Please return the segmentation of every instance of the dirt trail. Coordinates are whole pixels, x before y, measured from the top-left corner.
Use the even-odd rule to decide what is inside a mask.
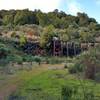
[[[20,84],[22,81],[22,77],[18,77],[21,75],[16,75],[7,79],[1,84],[0,85],[0,100],[5,100],[5,98],[15,91],[17,88],[19,84],[20,86]]]
[[[14,83],[9,85],[7,83],[6,86],[1,90],[0,91],[0,100],[5,100],[5,98],[15,91],[18,85],[18,83],[17,81],[14,85]]]
[[[63,67],[63,65],[52,65],[42,64],[40,67],[34,68],[30,71],[27,71],[22,74],[19,73],[19,74],[15,76],[10,78],[11,79],[5,80],[7,81],[3,83],[5,84],[0,84],[0,100],[5,100],[5,98],[15,91],[16,91],[16,90],[18,87],[22,82],[23,81],[30,78],[30,76],[39,74],[44,72],[49,69],[62,69]]]

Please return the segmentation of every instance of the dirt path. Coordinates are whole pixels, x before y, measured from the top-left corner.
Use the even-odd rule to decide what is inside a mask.
[[[19,81],[17,82],[14,84],[15,83],[8,85],[7,83],[2,89],[1,91],[0,89],[0,100],[5,100],[5,98],[15,91],[18,85]]]
[[[0,100],[5,100],[5,98],[15,91],[16,91],[16,90],[20,84],[22,84],[23,81],[28,79],[32,77],[33,75],[37,75],[44,72],[49,69],[53,69],[51,70],[58,69],[62,69],[63,67],[63,65],[50,65],[44,64],[39,67],[35,68],[34,68],[30,71],[23,71],[17,75],[15,75],[15,76],[10,78],[3,83],[5,84],[0,84]]]
[[[19,86],[22,81],[22,75],[20,78],[20,72],[18,75],[14,75],[13,77],[8,78],[5,80],[4,81],[1,85],[0,83],[0,100],[5,100],[5,98],[15,91],[16,91],[16,90],[18,86],[18,84]],[[28,73],[27,72],[27,74],[28,74]]]

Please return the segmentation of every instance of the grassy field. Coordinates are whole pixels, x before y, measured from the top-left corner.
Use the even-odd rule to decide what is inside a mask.
[[[7,79],[5,86],[3,84],[3,86],[0,90],[0,91],[6,93],[4,92],[5,88],[8,92],[8,93],[10,96],[8,100],[67,100],[67,99],[64,99],[64,96],[67,96],[66,91],[65,89],[65,94],[63,94],[63,88],[67,89],[68,87],[76,90],[76,92],[72,95],[70,99],[68,99],[69,100],[100,100],[99,95],[100,97],[100,92],[99,87],[100,89],[100,84],[89,80],[82,80],[74,74],[69,74],[68,70],[63,68],[63,65],[47,65],[45,64],[38,67],[34,67],[31,71],[21,71],[19,72],[14,76],[9,79],[9,82]],[[88,96],[90,99],[86,98],[84,99],[84,95]],[[12,86],[14,85],[15,87]],[[6,94],[5,96],[7,96]],[[94,98],[92,99],[90,98]],[[7,88],[8,87],[10,88]],[[13,88],[15,89],[12,89]]]

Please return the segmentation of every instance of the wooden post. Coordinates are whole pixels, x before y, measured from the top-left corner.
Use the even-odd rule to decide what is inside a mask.
[[[62,46],[61,41],[57,39],[58,40],[53,40],[53,55],[56,56],[61,56],[62,50]]]
[[[61,40],[61,50],[60,54],[62,57],[63,53],[63,42]]]
[[[83,52],[82,43],[80,44],[81,50],[81,52]]]
[[[61,56],[62,52],[62,42],[60,40],[59,43],[60,41],[59,46],[60,46],[59,49],[59,56]]]
[[[74,56],[76,56],[76,47],[74,42]]]
[[[56,56],[55,47],[55,40],[53,41],[54,43],[54,56]]]
[[[53,40],[53,54],[55,57],[55,40]]]
[[[69,52],[68,41],[67,44],[67,56],[69,56]]]

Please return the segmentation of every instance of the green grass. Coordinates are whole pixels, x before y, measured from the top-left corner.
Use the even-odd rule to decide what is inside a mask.
[[[52,100],[50,99],[55,100],[62,100],[61,97],[62,87],[70,86],[74,87],[73,86],[78,88],[78,94],[75,96],[79,97],[83,95],[82,88],[83,90],[82,86],[83,84],[84,86],[84,88],[86,92],[88,91],[92,91],[92,89],[95,95],[96,96],[100,96],[100,84],[94,84],[96,83],[88,80],[83,81],[85,80],[80,80],[80,81],[77,79],[75,75],[73,75],[69,74],[67,70],[66,69],[62,70],[48,70],[44,72],[34,75],[30,75],[30,77],[29,79],[26,72],[26,75],[25,74],[24,72],[25,77],[26,76],[27,76],[27,78],[23,80],[22,84],[19,87],[17,91],[13,94],[11,95],[18,97],[16,98],[21,98],[21,97],[25,99],[26,100]],[[74,100],[83,100],[81,99],[71,99]],[[97,100],[99,100],[98,98]],[[82,81],[82,84],[81,83]]]
[[[0,73],[0,80],[4,80],[6,78],[5,75],[1,75]]]

